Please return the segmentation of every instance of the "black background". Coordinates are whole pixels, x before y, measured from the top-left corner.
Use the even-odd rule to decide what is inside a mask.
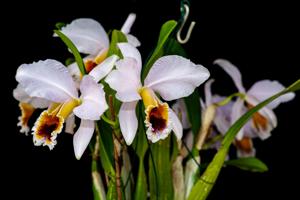
[[[90,162],[89,157],[86,153],[80,161],[76,160],[73,153],[72,136],[65,134],[61,134],[57,145],[51,153],[47,148],[33,146],[31,137],[26,137],[18,132],[16,125],[19,112],[16,101],[12,97],[12,90],[17,84],[14,78],[17,67],[23,63],[30,63],[41,59],[52,58],[62,61],[68,55],[62,42],[52,37],[52,31],[56,22],[69,22],[75,18],[90,17],[100,22],[107,30],[121,27],[129,12],[137,12],[137,19],[132,29],[132,33],[137,36],[142,43],[140,49],[144,59],[155,45],[161,24],[170,19],[180,19],[179,1],[136,1],[103,1],[99,0],[94,2],[90,1],[64,3],[57,1],[21,4],[16,2],[10,2],[5,6],[1,6],[1,41],[1,86],[2,90],[1,125],[1,168],[1,181],[2,199],[92,199],[90,176]],[[212,90],[217,93],[228,95],[235,91],[232,81],[222,70],[212,65],[213,60],[219,58],[226,58],[238,66],[242,73],[245,87],[249,89],[255,81],[263,79],[279,80],[283,85],[288,85],[300,77],[299,56],[299,24],[300,14],[296,6],[287,1],[283,3],[252,1],[199,1],[193,0],[191,6],[191,19],[195,20],[197,24],[190,41],[185,47],[192,61],[205,65],[211,72],[211,76],[217,80]],[[279,107],[276,111],[279,121],[278,127],[273,131],[272,137],[265,141],[255,141],[257,156],[269,166],[269,171],[263,174],[246,172],[233,168],[224,168],[209,199],[267,199],[284,195],[286,199],[291,199],[298,194],[299,167],[297,163],[299,156],[299,94],[293,101]]]

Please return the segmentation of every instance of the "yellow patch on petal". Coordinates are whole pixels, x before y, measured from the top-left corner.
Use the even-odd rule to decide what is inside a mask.
[[[145,111],[146,115],[146,124],[147,126],[151,125],[152,130],[154,133],[158,132],[162,132],[163,130],[167,128],[169,117],[169,107],[167,103],[162,103],[161,105],[159,102],[157,106],[155,106],[151,105],[147,107]]]
[[[94,60],[94,61],[97,65],[103,62],[107,57],[108,53],[108,49],[104,49],[101,51],[100,52],[96,57]]]
[[[25,133],[27,135],[29,131],[28,123],[30,118],[32,115],[35,109],[33,106],[27,103],[19,103],[19,105],[21,112],[21,116],[19,118],[19,123],[16,125],[21,126],[21,128],[20,132]]]
[[[248,137],[244,137],[244,138],[241,139],[243,140],[235,140],[235,146],[240,150],[244,152],[250,154],[253,148],[253,146],[252,139]]]
[[[43,143],[43,142],[46,144],[51,144],[53,141],[53,136],[55,140],[57,134],[59,134],[62,130],[64,120],[61,116],[57,116],[50,113],[46,110],[47,111],[43,111],[37,121],[36,121],[33,134],[34,134],[34,139],[41,142],[39,145]]]
[[[146,108],[150,106],[152,106],[156,107],[158,105],[158,101],[156,99],[155,95],[152,90],[148,89],[150,88],[143,87],[141,88],[140,88],[138,92],[139,92],[139,93],[142,98],[144,105]]]
[[[259,130],[261,129],[263,130],[267,130],[268,128],[268,122],[267,118],[262,115],[258,112],[257,112],[253,115],[252,120],[252,121],[254,128],[255,128]],[[249,104],[247,105],[249,109],[253,108],[254,106]]]

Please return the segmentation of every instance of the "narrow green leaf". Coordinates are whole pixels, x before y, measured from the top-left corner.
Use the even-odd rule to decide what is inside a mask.
[[[117,43],[126,42],[127,42],[127,39],[125,35],[121,31],[117,30],[113,30],[112,32],[111,41],[108,53],[108,57],[112,55],[116,55],[120,57],[120,58],[124,58],[123,57],[118,47],[117,48]]]
[[[243,126],[252,116],[252,115],[271,102],[277,98],[289,92],[293,92],[300,89],[300,79],[299,79],[289,87],[267,99],[251,109],[247,112],[232,125],[227,132],[222,143],[221,147],[203,174],[194,186],[188,199],[191,200],[202,200],[206,199],[214,185],[217,178],[223,165],[230,146],[234,139],[236,135]]]
[[[68,66],[76,61],[75,60],[74,58],[67,58],[65,61],[65,65]]]
[[[170,135],[169,137],[156,143],[151,144],[150,148],[152,152],[153,160],[150,155],[149,162],[149,173],[150,199],[152,200],[169,199],[173,199],[173,194],[172,171],[172,164],[170,160]]]
[[[146,200],[147,198],[147,177],[145,172],[144,163],[143,159],[139,161],[139,166],[137,178],[136,187],[134,195],[134,199],[137,200]]]
[[[154,51],[151,56],[146,63],[142,73],[142,80],[144,80],[148,73],[151,67],[157,59],[163,55],[163,48],[166,43],[167,40],[171,34],[174,30],[177,25],[177,22],[174,20],[170,20],[163,24],[161,28],[157,45]]]
[[[254,157],[249,157],[247,158],[242,158],[231,160],[225,161],[225,165],[233,166],[241,169],[244,170],[255,172],[264,172],[268,171],[268,169],[267,165],[260,160]]]
[[[96,126],[96,131],[99,132],[100,136],[99,139],[100,141],[99,142],[100,160],[103,168],[106,173],[110,176],[115,176],[115,172],[112,162],[113,164],[113,145],[111,135],[111,131],[107,132],[108,129],[109,131],[109,126],[108,128],[107,124],[101,122],[101,121],[98,123],[101,123],[101,126],[97,123]],[[100,126],[101,128],[101,132],[99,129]]]
[[[67,25],[63,22],[57,22],[55,25],[55,27],[59,30],[63,29],[61,28]]]
[[[101,177],[101,176],[97,170],[97,163],[94,159],[92,162],[92,176],[93,188],[92,186],[94,196],[94,200],[105,200],[105,191]]]
[[[65,44],[71,51],[74,56],[76,62],[79,68],[82,75],[85,75],[86,73],[85,66],[82,58],[79,52],[76,47],[70,39],[60,31],[58,30],[54,30],[54,31],[61,39]]]
[[[195,137],[199,132],[201,124],[201,113],[200,98],[199,94],[197,90],[195,90],[191,95],[185,98],[184,99],[187,110],[188,117],[189,121],[191,124],[192,131]]]
[[[108,186],[108,191],[106,197],[107,200],[117,200],[117,190],[115,180],[114,182],[112,178]]]

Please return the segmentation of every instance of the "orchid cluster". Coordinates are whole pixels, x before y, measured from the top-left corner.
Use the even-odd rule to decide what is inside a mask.
[[[211,93],[213,79],[207,80],[210,76],[208,69],[199,64],[195,64],[183,56],[183,48],[173,37],[178,22],[172,20],[165,23],[162,27],[157,46],[144,64],[138,48],[142,43],[129,32],[136,18],[135,14],[130,14],[121,29],[106,32],[99,22],[86,18],[77,19],[55,31],[54,37],[61,37],[76,59],[65,64],[51,58],[28,64],[23,64],[17,69],[16,78],[18,84],[12,95],[18,100],[21,113],[19,120],[20,132],[27,135],[32,134],[34,146],[47,146],[51,151],[59,142],[62,131],[73,135],[74,156],[79,160],[87,151],[86,156],[92,155],[92,176],[95,199],[167,199],[199,199],[196,194],[201,193],[209,193],[209,189],[201,191],[199,182],[203,167],[199,152],[213,148],[221,152],[226,145],[222,143],[230,129],[244,114],[257,108],[259,104],[280,93],[278,98],[257,112],[253,112],[251,118],[234,137],[233,143],[237,150],[237,158],[253,158],[252,162],[258,162],[264,167],[263,163],[255,158],[255,150],[252,140],[257,137],[263,140],[269,137],[272,131],[277,125],[277,119],[273,110],[281,103],[292,100],[296,96],[277,81],[263,80],[256,83],[247,91],[243,86],[240,72],[232,63],[219,58],[213,63],[219,66],[233,79],[238,91],[226,97]],[[31,128],[30,123],[34,112],[41,112]],[[204,98],[200,97],[198,87],[206,81],[204,88]],[[80,118],[80,125],[76,126],[76,118]],[[243,160],[247,163],[251,160]]]

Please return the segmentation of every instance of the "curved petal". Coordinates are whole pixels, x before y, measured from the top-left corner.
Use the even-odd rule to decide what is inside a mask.
[[[141,86],[140,79],[140,72],[137,65],[135,59],[131,58],[126,58],[122,60],[121,60],[116,63],[116,70],[114,70],[106,77],[105,82],[107,82],[111,88],[117,91],[116,95],[116,99],[117,98],[123,102],[130,102],[135,101],[141,99],[140,94],[139,96],[138,90]]]
[[[16,76],[16,80],[21,84],[27,94],[32,97],[38,97],[46,99],[53,102],[65,102],[72,98],[78,98],[78,93],[74,82],[66,67],[58,61],[50,59],[48,59],[44,61],[35,62],[31,64],[23,64],[18,68]]]
[[[108,108],[108,106],[106,102],[105,95],[103,88],[104,87],[100,84],[96,83],[92,77],[88,75],[85,75],[82,80],[80,87],[82,102],[82,104],[74,109],[73,111],[75,115],[82,119],[91,120],[99,120],[104,111]]]
[[[136,14],[134,13],[130,13],[128,16],[121,29],[121,33],[122,32],[126,34],[130,33],[130,30],[136,18]]]
[[[137,101],[133,101],[135,102],[129,102],[123,103],[120,109],[119,114],[119,119],[121,131],[127,145],[131,145],[131,144],[133,141],[137,131],[138,127],[138,121],[136,115],[136,110],[135,112]]]
[[[241,117],[243,113],[241,112],[243,112],[244,104],[244,100],[239,98],[238,98],[236,102],[234,103],[232,107],[231,118],[231,125],[232,125]],[[243,126],[239,132],[238,131],[237,137],[236,135],[237,140],[241,140],[243,138],[244,134],[244,130]]]
[[[89,143],[93,135],[95,127],[95,125],[94,121],[90,120],[81,120],[80,126],[78,130],[76,132],[73,138],[73,142],[75,157],[79,160],[83,154]]]
[[[98,65],[90,71],[89,75],[93,77],[94,78],[96,82],[98,82],[106,76],[111,71],[114,66],[116,62],[119,58],[117,55],[113,55],[105,59],[102,63]]]
[[[230,62],[224,59],[218,59],[214,61],[215,62],[213,63],[218,65],[231,77],[239,92],[244,93],[245,93],[245,88],[243,87],[241,74],[237,67],[235,66]]]
[[[131,34],[126,34],[126,36],[128,43],[135,47],[137,47],[141,46],[141,42],[137,39],[138,38]]]
[[[124,58],[134,58],[136,60],[137,64],[138,73],[140,74],[141,73],[142,63],[141,55],[137,48],[136,48],[132,45],[128,43],[119,43],[117,44]]]
[[[175,104],[173,104],[172,108],[173,110],[179,118],[181,122],[184,129],[187,129],[191,127],[191,125],[188,118],[187,111],[185,103],[183,99],[178,99],[180,100],[177,100]]]
[[[47,108],[50,104],[50,102],[49,101],[42,98],[35,97],[31,97],[28,95],[20,84],[18,84],[16,88],[13,90],[13,94],[14,98],[20,102],[27,103],[34,107],[35,108]]]
[[[65,132],[70,134],[74,134],[74,128],[76,127],[75,120],[75,116],[74,114],[70,114],[68,118],[66,120],[65,128]]]
[[[204,89],[205,87],[205,102],[207,107],[211,105],[213,103],[212,100],[211,86],[214,81],[214,79],[212,79],[208,80],[205,84]]]
[[[101,24],[96,21],[92,19],[86,18],[81,18],[73,21],[69,24],[61,29],[62,33],[64,33],[74,44],[75,45],[79,52],[87,54],[96,55],[102,50],[100,49],[108,48],[109,46],[109,39],[104,29],[101,25]]]
[[[189,96],[194,90],[197,87],[206,80],[207,80],[210,74],[208,70],[204,67],[200,65],[196,65],[189,60],[180,56],[174,55],[162,57],[156,61],[150,70],[144,82],[146,87],[148,87],[159,93],[162,97],[164,99],[168,101],[176,99],[183,97]]]
[[[180,140],[182,137],[183,133],[183,129],[182,125],[180,121],[172,109],[169,109],[169,114],[170,120],[172,124],[172,129],[177,138],[177,140]]]
[[[285,88],[282,84],[277,81],[266,80],[262,80],[257,82],[248,90],[247,94],[252,96],[256,98],[259,102],[261,102],[272,96],[281,91],[285,89]],[[295,93],[290,93],[283,95],[273,101],[269,104],[266,106],[272,109],[276,108],[280,103],[286,102],[291,100],[295,97]]]

